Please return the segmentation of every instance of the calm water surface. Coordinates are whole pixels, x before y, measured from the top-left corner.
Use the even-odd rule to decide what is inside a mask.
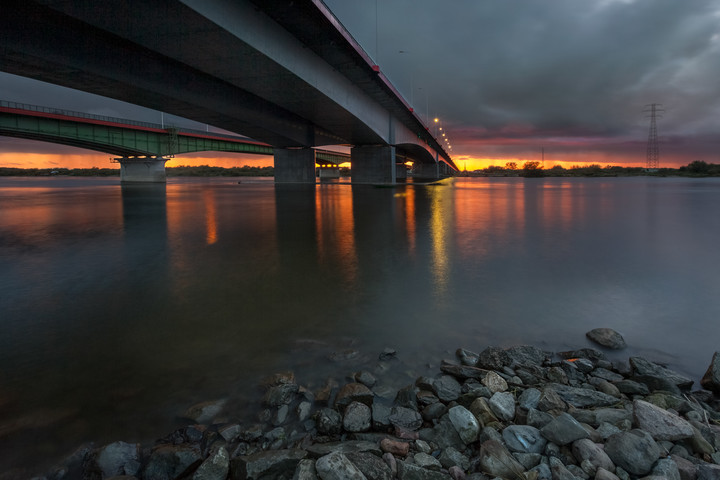
[[[711,179],[643,178],[580,179],[460,178],[447,186],[384,188],[343,185],[277,187],[268,179],[170,179],[166,186],[120,186],[117,179],[81,178],[2,178],[0,188],[0,472],[19,466],[48,467],[85,442],[150,441],[171,431],[178,425],[177,415],[198,401],[229,398],[228,417],[244,418],[257,413],[260,378],[274,372],[292,369],[301,383],[317,389],[330,377],[342,383],[346,375],[363,368],[374,370],[378,353],[386,346],[397,348],[399,359],[379,379],[390,387],[406,386],[416,375],[436,373],[439,361],[461,346],[478,351],[490,345],[534,344],[553,351],[589,346],[584,332],[603,325],[622,332],[630,347],[617,358],[639,353],[699,380],[715,351],[719,349],[720,181]]]

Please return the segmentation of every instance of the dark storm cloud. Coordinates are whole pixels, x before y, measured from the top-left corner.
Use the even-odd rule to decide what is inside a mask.
[[[483,156],[483,149],[493,142],[506,148],[523,143],[536,145],[550,142],[566,148],[619,149],[623,145],[636,147],[646,139],[648,123],[642,108],[649,103],[662,103],[665,111],[657,126],[664,143],[672,142],[703,154],[720,148],[720,0],[329,0],[324,1],[422,116],[440,117],[457,146],[474,150],[461,153]],[[159,112],[6,74],[0,73],[1,99],[77,110],[104,115],[159,123]],[[198,127],[177,118],[176,124]]]
[[[521,136],[550,137],[563,130],[566,135],[595,136],[599,138],[642,136],[648,123],[641,110],[648,103],[662,103],[667,110],[659,126],[667,135],[702,135],[717,131],[720,124],[720,13],[719,0],[583,0],[454,0],[446,3],[435,0],[379,0],[376,38],[375,1],[326,0],[328,4],[409,100],[411,96],[418,111],[443,118],[445,122],[481,137],[504,136],[503,131],[514,130]],[[424,93],[419,86],[428,90],[427,108]]]

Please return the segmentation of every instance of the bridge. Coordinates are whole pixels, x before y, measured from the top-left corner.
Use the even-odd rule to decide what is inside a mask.
[[[277,182],[315,182],[316,146],[350,145],[353,182],[394,183],[397,178],[397,164],[410,159],[421,174],[432,178],[457,172],[457,167],[423,121],[321,0],[112,0],[101,2],[77,2],[70,0],[6,0],[0,20],[0,70],[137,104],[235,132],[272,146]]]
[[[121,181],[165,181],[164,163],[167,159],[177,154],[205,151],[214,151],[268,155],[274,154],[272,146],[242,137],[143,122],[47,107],[4,101],[0,101],[0,135],[62,144],[120,156],[117,160],[121,165]],[[322,167],[334,166],[350,161],[350,155],[321,149],[315,149],[316,163]]]

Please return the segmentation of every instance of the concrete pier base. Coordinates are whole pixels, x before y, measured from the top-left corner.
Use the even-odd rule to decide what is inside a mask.
[[[116,162],[120,164],[120,177],[121,183],[166,183],[165,161],[169,160],[159,156],[157,157],[124,157],[112,159]]]
[[[308,148],[287,149],[279,148],[273,149],[274,157],[274,161],[275,183],[316,183],[315,170],[315,150]]]
[[[391,146],[356,146],[351,149],[351,175],[353,183],[392,184],[396,183],[396,160],[395,147]]]
[[[396,180],[400,181],[401,180],[406,180],[408,177],[408,172],[407,167],[403,164],[396,164]]]
[[[340,168],[337,166],[322,166],[317,168],[319,180],[337,179],[341,178],[340,177]]]
[[[440,178],[439,163],[423,163],[415,166],[415,177],[418,178],[432,180],[436,180]]]

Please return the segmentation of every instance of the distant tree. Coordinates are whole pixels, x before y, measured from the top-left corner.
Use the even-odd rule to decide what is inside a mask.
[[[525,170],[538,170],[542,168],[540,162],[538,161],[526,161],[523,166],[524,171]]]
[[[710,165],[706,162],[697,160],[690,163],[687,167],[687,171],[696,174],[707,174],[710,169]]]
[[[508,170],[517,170],[518,168],[518,166],[516,162],[507,162],[505,165],[505,169]]]

